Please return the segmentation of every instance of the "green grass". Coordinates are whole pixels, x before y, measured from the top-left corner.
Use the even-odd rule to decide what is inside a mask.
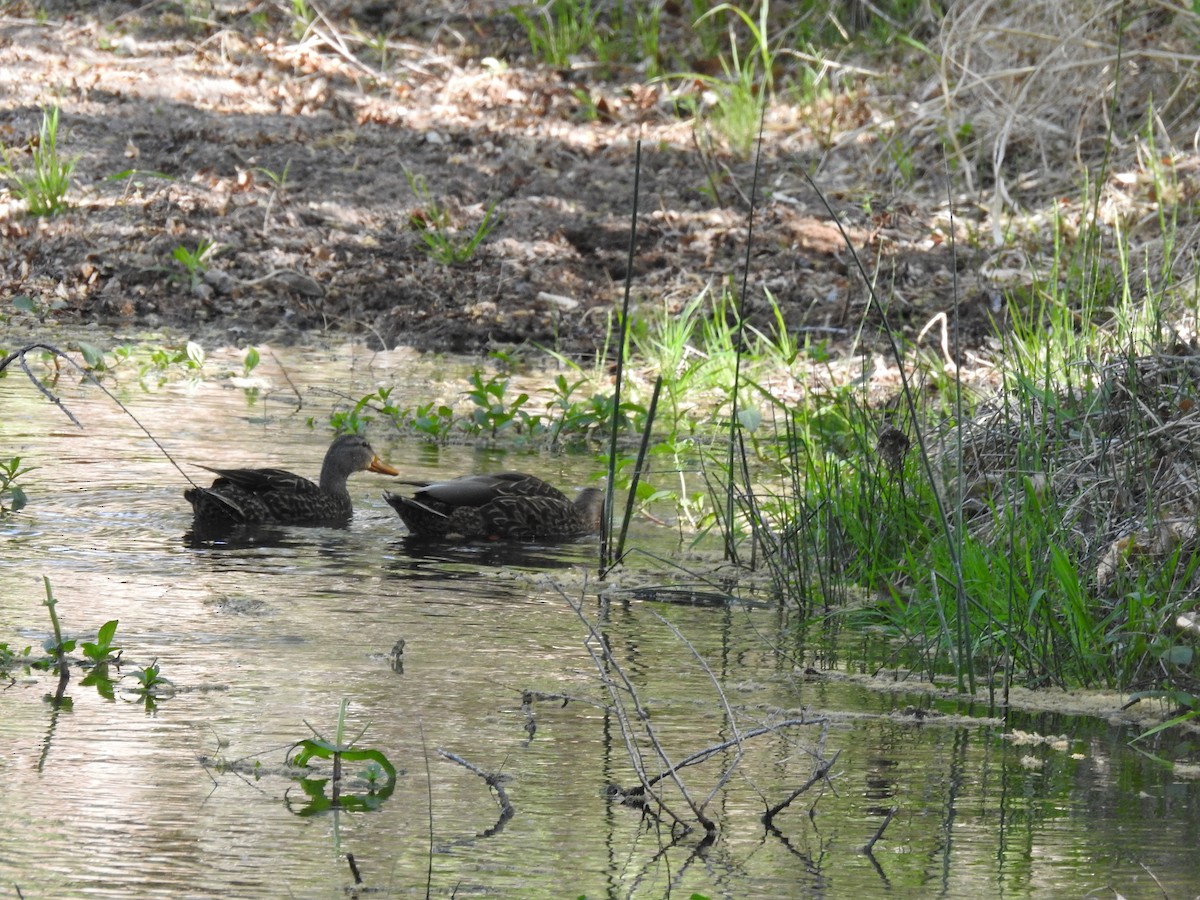
[[[40,217],[51,217],[68,209],[67,195],[70,189],[75,162],[61,156],[58,149],[59,127],[59,107],[44,108],[38,141],[29,148],[29,164],[21,166],[17,162],[18,153],[11,148],[0,146],[4,161],[0,168],[0,175],[7,179],[15,196],[25,201],[28,214]]]
[[[568,67],[573,57],[592,47],[597,42],[598,11],[594,9],[590,0],[551,0],[546,4],[530,7],[528,11],[523,7],[513,7],[511,12],[525,31],[534,55],[549,66]]]
[[[420,205],[409,214],[409,224],[421,240],[425,253],[443,265],[458,265],[471,260],[484,240],[488,238],[499,224],[499,219],[495,216],[496,202],[489,203],[482,219],[472,230],[463,231],[453,225],[449,211],[444,205],[432,197],[424,177],[405,169],[405,175],[414,196]]]
[[[706,463],[717,478],[711,523],[741,560],[761,559],[783,601],[807,616],[822,615],[889,634],[895,641],[890,663],[931,675],[953,674],[964,689],[1004,689],[1011,684],[1141,688],[1187,707],[1200,691],[1188,672],[1197,640],[1174,626],[1200,583],[1200,541],[1191,522],[1191,482],[1168,477],[1174,470],[1192,471],[1190,412],[1200,400],[1200,386],[1169,325],[1174,315],[1196,315],[1196,296],[1174,281],[1168,264],[1137,284],[1126,238],[1119,227],[1071,232],[1056,222],[1048,264],[1030,287],[1012,295],[998,394],[984,407],[942,369],[941,360],[901,345],[912,378],[907,401],[892,410],[874,409],[854,386],[806,392],[791,405],[761,386],[770,414],[765,426],[746,434],[744,459],[755,476],[729,517],[720,499],[732,476],[716,453]],[[889,451],[879,438],[894,428],[908,437]],[[1173,245],[1173,218],[1167,213],[1159,221],[1167,246]]]

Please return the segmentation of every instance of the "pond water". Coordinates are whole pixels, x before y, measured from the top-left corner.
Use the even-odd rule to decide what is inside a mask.
[[[667,579],[667,572],[629,571],[601,597],[593,542],[534,547],[409,545],[397,517],[379,496],[391,479],[366,473],[351,480],[357,515],[348,529],[282,529],[253,544],[191,546],[183,477],[113,403],[94,388],[59,382],[57,389],[85,427],[77,430],[20,376],[0,380],[0,454],[38,467],[22,479],[31,505],[0,525],[0,642],[37,648],[50,634],[41,578],[49,577],[66,635],[92,640],[102,623],[117,618],[122,678],[110,698],[73,670],[64,705],[52,704],[55,676],[18,668],[0,694],[0,895],[30,898],[424,896],[643,897],[1083,896],[1184,897],[1200,892],[1200,790],[1154,760],[1176,749],[1148,740],[1145,755],[1129,749],[1132,728],[1047,715],[973,719],[898,716],[919,696],[869,691],[842,676],[862,666],[844,653],[805,645],[793,621],[767,603],[706,607],[637,600],[622,586]],[[344,350],[279,352],[260,367],[265,383],[254,396],[226,381],[177,382],[152,392],[122,384],[120,399],[199,482],[193,463],[278,465],[314,475],[331,436],[326,424],[333,405],[384,384],[423,400],[456,370],[443,361]],[[605,788],[638,784],[607,677],[638,732],[631,744],[652,774],[662,767],[632,705],[635,694],[659,745],[671,761],[787,719],[808,722],[749,739],[679,773],[684,787],[719,829],[711,842],[617,800]],[[393,790],[382,798],[356,776],[346,781],[347,809],[327,813],[286,766],[288,747],[316,732],[333,740],[346,699],[345,741],[383,753],[399,771]],[[369,435],[379,453],[412,479],[520,467],[565,487],[585,485],[601,468],[592,459],[527,456],[406,442],[379,430]],[[682,556],[676,530],[648,520],[636,523],[635,543],[665,558]],[[129,674],[156,662],[174,689],[147,703]],[[833,766],[765,828],[761,814],[807,784],[823,759]],[[612,662],[599,668],[588,650],[589,622],[613,650]],[[1010,740],[1013,729],[1070,737],[1064,746]],[[663,797],[685,823],[697,823],[677,787]],[[496,776],[510,814],[483,776]],[[368,763],[346,762],[351,777]]]

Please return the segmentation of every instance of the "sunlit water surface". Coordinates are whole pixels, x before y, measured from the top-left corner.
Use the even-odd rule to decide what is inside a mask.
[[[62,382],[56,387],[85,427],[77,430],[20,376],[0,381],[0,455],[38,467],[21,480],[31,499],[27,511],[0,524],[0,642],[37,649],[50,632],[41,576],[50,578],[66,634],[92,640],[102,622],[118,618],[123,678],[111,700],[73,674],[66,707],[53,705],[54,676],[18,669],[0,697],[0,896],[48,897],[336,897],[356,888],[365,895],[474,897],[867,897],[1195,896],[1200,890],[1200,807],[1197,789],[1125,746],[1132,733],[1079,719],[1020,719],[1007,725],[1073,737],[1069,750],[1004,741],[1005,726],[902,722],[889,715],[920,698],[878,694],[804,672],[833,660],[800,644],[789,618],[765,603],[711,608],[596,597],[594,542],[528,548],[408,546],[397,518],[379,496],[390,479],[365,473],[351,480],[357,515],[348,529],[281,529],[248,546],[189,545],[185,479],[131,421],[95,389]],[[405,354],[374,355],[359,350],[279,351],[260,366],[257,395],[223,381],[176,383],[149,393],[122,383],[121,399],[195,479],[205,481],[194,463],[280,465],[314,476],[329,439],[329,411],[382,384],[422,401],[461,390],[462,368]],[[585,644],[587,627],[565,598],[580,599],[641,700],[658,740],[673,760],[787,716],[829,717],[827,729],[812,724],[750,741],[682,774],[686,788],[720,830],[711,843],[606,797],[607,784],[636,785],[621,727]],[[400,769],[394,792],[374,809],[319,813],[284,765],[288,746],[317,732],[333,739],[342,698],[349,700],[345,739],[382,752]],[[434,447],[396,439],[381,428],[368,435],[382,455],[413,479],[518,467],[565,486],[584,485],[600,470],[598,462]],[[678,556],[677,530],[647,521],[636,523],[635,543],[664,557]],[[156,662],[175,689],[148,705],[127,674]],[[764,828],[761,813],[810,781],[817,758],[838,754],[829,779],[813,785]],[[507,820],[480,772],[499,776],[514,813]],[[696,821],[674,788],[668,803],[687,823]],[[526,690],[571,700],[544,698],[522,709]],[[388,654],[403,639],[403,666],[393,666]],[[862,849],[895,810],[871,854]],[[651,746],[641,741],[642,758],[657,771]]]

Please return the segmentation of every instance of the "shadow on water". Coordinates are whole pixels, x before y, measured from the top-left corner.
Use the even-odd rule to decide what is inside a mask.
[[[393,556],[387,561],[386,570],[395,575],[406,578],[431,579],[450,577],[459,578],[473,576],[487,578],[498,569],[534,572],[580,567],[593,570],[598,566],[598,545],[594,539],[540,543],[526,543],[502,541],[448,541],[409,536],[388,544]]]
[[[250,548],[281,548],[298,547],[306,542],[297,538],[293,529],[262,526],[243,526],[231,529],[205,529],[197,526],[183,535],[182,542],[186,548],[196,550],[218,550],[225,549],[234,550]]]

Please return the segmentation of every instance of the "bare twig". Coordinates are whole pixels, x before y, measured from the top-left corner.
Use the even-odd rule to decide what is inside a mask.
[[[635,688],[611,653],[603,637],[582,612],[582,603],[575,603],[559,586],[555,586],[590,633],[584,645],[601,675],[603,683],[612,701],[612,710],[617,717],[631,763],[646,794],[652,793],[652,787],[659,779],[650,780],[641,752],[636,746],[635,737],[639,730],[631,723],[627,702],[631,702],[637,719],[642,723],[642,731],[659,759],[665,775],[671,779],[706,830],[711,831],[717,826],[706,818],[689,796],[685,786],[676,774],[676,770],[651,725],[648,711],[643,707]],[[681,826],[690,829],[686,821],[671,809],[663,796],[659,795],[654,798],[659,808]]]
[[[737,745],[737,752],[732,760],[726,767],[724,772],[714,785],[700,807],[702,809],[708,805],[719,790],[726,784],[743,757],[742,737],[738,729],[734,715],[724,691],[706,661],[699,653],[691,642],[680,632],[676,626],[657,613],[652,613],[658,620],[668,627],[692,654],[708,677],[714,688],[725,711],[727,723],[733,732],[733,738],[728,742],[729,746]]]
[[[825,717],[809,717],[805,715],[746,731],[739,730],[720,683],[705,661],[680,631],[660,616],[656,615],[692,653],[711,680],[721,700],[733,737],[695,752],[673,763],[649,722],[649,714],[643,706],[636,690],[598,631],[582,612],[582,602],[575,601],[554,585],[590,632],[584,646],[602,675],[602,681],[609,694],[613,713],[617,718],[631,763],[640,783],[635,789],[612,785],[611,795],[627,803],[645,808],[652,798],[654,812],[661,812],[687,830],[691,827],[666,802],[659,785],[667,779],[674,785],[710,839],[718,828],[704,810],[715,796],[727,783],[742,761],[744,744],[747,740],[793,727],[818,725],[822,727],[821,738],[813,754],[819,763],[810,785],[825,777],[836,759],[824,761],[824,739],[829,720]],[[737,748],[736,758],[728,764],[702,802],[694,800],[679,773],[684,769],[705,761],[731,748]],[[639,745],[647,741],[658,759],[659,771],[652,775]],[[804,788],[767,813],[765,821],[793,800]],[[641,727],[635,727],[635,718]]]
[[[83,427],[79,421],[65,406],[60,399],[46,388],[32,372],[26,360],[26,355],[33,350],[44,350],[67,362],[71,366],[87,381],[100,390],[120,408],[151,441],[164,456],[189,483],[196,486],[193,480],[158,440],[122,402],[90,372],[81,366],[63,350],[51,344],[38,342],[26,345],[14,351],[0,361],[0,372],[15,360],[19,360],[23,371],[43,395],[60,408],[76,427]]]
[[[421,740],[425,765],[428,815],[428,844],[426,882],[426,900],[431,897],[432,889],[432,874],[434,851],[434,830],[432,776],[429,765],[429,755],[422,724],[419,718],[417,724]]]
[[[462,757],[448,751],[437,749],[436,751],[440,756],[458,764],[482,778],[496,794],[501,810],[501,815],[495,825],[481,833],[480,836],[485,837],[491,836],[499,832],[512,817],[515,811],[502,784],[505,776],[495,773],[488,772],[471,763]]]
[[[900,807],[892,807],[888,812],[883,822],[874,834],[862,849],[862,852],[870,855],[876,842],[881,838],[884,832],[897,813]]]
[[[795,799],[820,781],[827,780],[829,771],[837,761],[841,751],[839,750],[828,760],[820,759],[816,768],[807,781],[801,786],[792,792],[786,799],[771,807],[764,813],[762,820],[767,827],[772,827],[773,820],[776,815],[791,804]]]

